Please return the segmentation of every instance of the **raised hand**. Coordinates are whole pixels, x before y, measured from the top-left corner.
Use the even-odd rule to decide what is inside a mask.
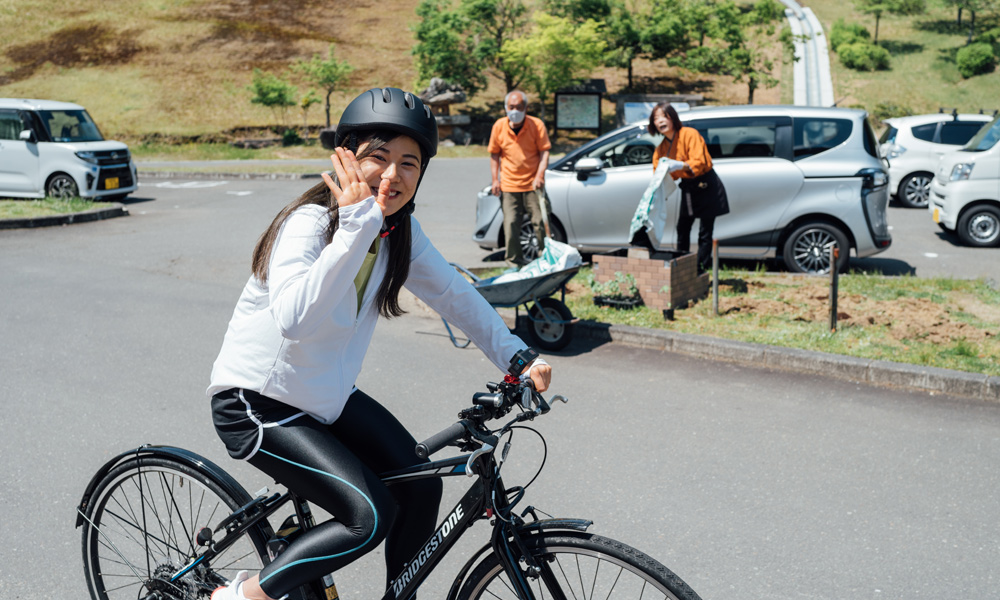
[[[385,214],[390,182],[381,179],[377,191],[369,184],[361,167],[355,155],[351,150],[338,146],[330,157],[340,185],[335,182],[328,172],[323,172],[321,175],[337,201],[339,206],[348,206],[359,202],[375,194],[375,200]]]

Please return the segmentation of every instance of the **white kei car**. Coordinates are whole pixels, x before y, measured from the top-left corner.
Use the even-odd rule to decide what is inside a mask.
[[[76,104],[46,100],[0,98],[0,196],[17,198],[76,197],[111,200],[121,200],[137,189],[137,172],[127,145],[117,141],[105,140],[85,108]]]
[[[884,121],[887,127],[880,137],[880,151],[889,163],[889,189],[901,205],[910,208],[927,208],[930,186],[938,160],[946,153],[956,149],[967,143],[993,116],[982,114],[961,114],[953,112],[891,118]]]

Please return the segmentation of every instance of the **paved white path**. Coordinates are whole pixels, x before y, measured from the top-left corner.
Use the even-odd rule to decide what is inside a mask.
[[[795,39],[795,55],[797,59],[794,65],[794,104],[810,106],[833,106],[835,101],[830,70],[829,53],[826,36],[821,25],[811,9],[803,7],[793,0],[781,0],[788,7],[785,12]]]

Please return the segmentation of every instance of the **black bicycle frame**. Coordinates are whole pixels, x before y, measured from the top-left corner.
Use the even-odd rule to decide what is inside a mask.
[[[413,558],[404,567],[403,571],[394,578],[381,600],[394,600],[410,598],[444,556],[475,521],[487,517],[488,495],[493,483],[500,482],[491,476],[495,464],[490,453],[477,458],[474,463],[479,476],[459,502],[443,519],[438,527]],[[387,485],[431,477],[443,477],[469,474],[467,470],[470,454],[424,464],[383,474],[382,479]],[[505,497],[497,501],[507,502]]]
[[[493,489],[504,490],[492,452],[476,457],[472,464],[477,479],[455,507],[445,516],[438,527],[413,558],[391,582],[381,600],[409,599],[447,553],[476,520],[488,518],[493,512],[507,509],[507,494],[500,494],[491,500],[488,496]],[[204,560],[210,562],[212,558],[233,543],[237,537],[275,512],[291,499],[301,524],[303,523],[302,504],[306,501],[287,491],[280,495],[276,494],[262,503],[258,512],[229,531],[225,537],[212,545],[204,554],[175,575],[176,579]],[[382,481],[389,486],[401,482],[435,477],[439,478],[467,475],[471,455],[463,455],[381,474]],[[512,536],[516,546],[521,543],[513,527],[501,525],[494,528],[491,546],[517,586],[522,600],[535,600],[518,565],[518,556],[524,556],[530,560],[523,548],[512,549],[507,537]],[[258,503],[261,499],[256,499],[251,504]]]

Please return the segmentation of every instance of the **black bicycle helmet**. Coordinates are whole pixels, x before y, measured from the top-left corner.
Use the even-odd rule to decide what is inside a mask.
[[[425,165],[436,153],[438,145],[438,132],[436,119],[429,108],[417,96],[397,88],[373,88],[363,93],[352,101],[343,112],[335,133],[335,146],[349,145],[349,135],[354,132],[376,129],[386,129],[407,135],[415,140],[423,150],[424,156],[422,161]]]

